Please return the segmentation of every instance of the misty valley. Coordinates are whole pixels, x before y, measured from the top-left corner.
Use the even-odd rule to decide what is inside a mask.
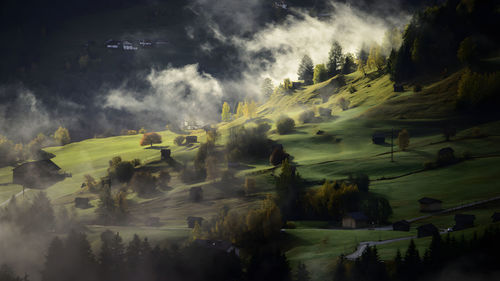
[[[0,50],[0,281],[226,281],[308,281],[325,280],[344,281],[497,280],[500,275],[500,114],[500,2],[491,0],[389,1],[347,0],[180,0],[30,1],[5,0],[0,5],[0,32],[5,41]]]

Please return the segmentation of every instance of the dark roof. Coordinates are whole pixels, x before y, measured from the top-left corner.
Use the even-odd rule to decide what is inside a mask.
[[[386,134],[381,132],[377,132],[373,134],[372,137],[383,138],[387,137],[386,136]]]
[[[364,221],[368,220],[368,217],[364,214],[361,212],[351,212],[353,213],[349,213],[345,216],[350,217],[357,221],[360,220],[360,221]]]
[[[455,215],[455,219],[456,221],[460,220],[465,221],[470,221],[468,220],[472,221],[476,219],[475,215],[465,214],[457,214]]]
[[[450,147],[445,147],[447,148],[443,148],[438,151],[438,153],[445,153],[449,152],[453,153],[455,151]]]
[[[422,204],[427,204],[438,203],[442,203],[442,201],[440,200],[427,197],[424,197],[418,200],[418,202]]]
[[[46,160],[41,160],[23,163],[24,164],[19,165],[12,170],[31,168],[29,167],[42,167],[49,168],[49,169],[57,171],[61,169],[61,168],[52,161],[49,159],[44,159]]]
[[[398,224],[410,225],[410,224],[409,222],[405,220],[400,220],[402,221],[397,221],[392,224],[395,225],[400,225]]]
[[[430,223],[428,224],[422,225],[418,227],[417,228],[418,231],[438,231],[437,227]]]

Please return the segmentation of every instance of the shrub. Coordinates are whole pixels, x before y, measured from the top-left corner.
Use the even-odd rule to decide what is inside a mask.
[[[141,165],[141,160],[137,158],[133,159],[132,161],[130,161],[134,167],[137,167]]]
[[[280,135],[291,133],[295,128],[295,121],[291,118],[284,116],[277,120],[277,130]]]
[[[156,190],[157,178],[152,175],[151,172],[144,171],[140,171],[133,174],[133,176],[130,181],[130,185],[133,191],[139,194],[140,195],[144,195],[154,193]]]
[[[128,130],[127,133],[127,135],[136,135],[139,133],[135,130]]]
[[[147,133],[147,131],[143,126],[138,132],[139,134],[143,134]]]
[[[350,104],[349,100],[348,100],[343,97],[342,97],[338,100],[337,105],[344,111],[348,109]]]
[[[84,182],[82,185],[83,188],[85,186],[89,192],[97,192],[98,190],[98,184],[96,180],[90,175],[89,174],[85,174],[84,177]]]
[[[134,167],[132,163],[128,161],[122,161],[116,165],[115,172],[116,179],[120,182],[129,182],[132,177],[134,173]]]
[[[185,136],[177,136],[174,140],[174,144],[175,144],[179,146],[181,146],[183,143],[185,139]]]
[[[349,87],[349,89],[348,89],[351,94],[355,93],[357,90],[354,85],[351,84]]]
[[[404,151],[405,150],[408,148],[410,140],[410,137],[408,131],[405,129],[404,129],[400,131],[398,137],[398,144],[400,149]]]
[[[413,90],[414,92],[418,92],[422,91],[422,86],[420,84],[416,84],[415,86],[414,84],[414,89]]]
[[[268,139],[266,133],[270,127],[267,123],[262,123],[255,127],[247,128],[243,126],[230,129],[229,136],[226,145],[227,160],[236,162],[245,159],[258,159],[267,157],[271,151],[271,145],[272,141]]]
[[[140,141],[140,145],[143,146],[149,145],[152,147],[153,144],[158,144],[162,142],[162,137],[158,134],[153,132],[151,133],[145,133]]]
[[[284,151],[283,147],[276,147],[271,154],[269,160],[270,164],[276,166],[281,164],[285,159],[289,159],[290,155]]]
[[[291,221],[287,221],[284,227],[284,228],[289,229],[294,229],[296,228],[296,224],[295,223]]]
[[[170,173],[166,170],[162,170],[160,173],[157,181],[159,186],[162,188],[167,188],[169,183],[171,179],[171,177]]]
[[[191,187],[189,191],[189,199],[193,202],[200,202],[203,198],[203,191],[201,187],[197,186],[198,187]]]
[[[313,110],[307,110],[303,112],[299,115],[299,122],[304,123],[311,123],[315,121],[315,114]]]

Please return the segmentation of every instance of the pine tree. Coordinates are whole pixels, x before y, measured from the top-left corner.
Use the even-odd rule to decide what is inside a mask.
[[[303,80],[306,85],[308,85],[312,84],[313,80],[314,70],[314,65],[312,60],[308,55],[304,55],[299,66],[298,73],[298,78],[299,80]]]
[[[226,102],[224,102],[222,108],[221,118],[222,122],[227,122],[231,121],[231,113],[229,104]]]
[[[60,269],[61,261],[64,261],[64,249],[63,242],[56,236],[51,242],[48,249],[43,271],[42,272],[42,281],[54,281],[63,280],[64,276]]]
[[[261,86],[261,91],[262,95],[268,98],[270,97],[274,90],[274,86],[272,80],[269,78],[265,78],[262,83]]]
[[[328,75],[327,70],[324,64],[317,64],[314,69],[313,80],[314,84],[320,83],[328,79]]]
[[[332,77],[339,73],[339,69],[342,69],[343,57],[342,48],[339,43],[335,41],[332,46],[329,52],[329,54],[328,61],[326,65],[328,77]]]

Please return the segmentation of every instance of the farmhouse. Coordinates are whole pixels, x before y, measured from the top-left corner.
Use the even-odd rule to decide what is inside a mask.
[[[463,214],[456,214],[455,217],[455,225],[453,226],[453,230],[455,231],[464,229],[469,228],[474,226],[475,215]]]
[[[185,140],[186,142],[186,144],[195,143],[197,142],[197,136],[186,136]]]
[[[128,41],[124,41],[123,44],[123,50],[130,51],[134,51],[138,49],[138,48],[134,46],[132,42]]]
[[[418,238],[423,237],[437,235],[439,235],[439,232],[437,228],[432,224],[427,224],[417,227],[417,232],[418,232],[417,236]]]
[[[445,165],[452,164],[457,161],[454,155],[454,150],[450,147],[445,147],[447,148],[443,148],[438,151],[438,156],[437,160],[439,165]]]
[[[201,226],[204,219],[201,217],[188,216],[187,219],[188,228],[194,228],[196,224],[197,222],[199,226]]]
[[[345,228],[353,228],[351,229],[358,228],[367,227],[368,223],[368,217],[366,217],[363,213],[359,212],[354,212],[346,214],[342,220],[342,227]]]
[[[121,41],[118,41],[116,40],[111,39],[105,42],[105,44],[106,48],[111,49],[119,49],[121,45]]]
[[[151,40],[147,40],[143,39],[145,40],[140,40],[139,43],[140,46],[145,47],[150,47],[154,44],[153,43]]]
[[[161,149],[161,160],[167,160],[171,158],[171,150],[169,149]]]
[[[232,253],[233,251],[236,256],[239,256],[239,249],[232,244],[232,243],[228,241],[218,240],[211,240],[197,239],[193,242],[197,245],[205,248],[217,250],[222,251],[228,253]]]
[[[13,169],[13,183],[16,184],[22,185],[27,188],[41,188],[49,186],[55,183],[64,179],[67,175],[59,171],[62,169],[49,159],[45,159],[47,160],[42,160],[29,162],[22,164],[18,166]]]
[[[423,212],[433,212],[438,211],[442,209],[442,205],[441,207],[442,202],[441,200],[425,197],[422,198],[417,201],[420,203],[420,211]]]
[[[385,134],[381,133],[376,133],[372,135],[372,140],[373,144],[384,144],[385,142]]]
[[[410,223],[409,222],[405,220],[400,220],[402,221],[398,221],[394,223],[393,224],[393,230],[396,231],[409,231],[410,227]]]

